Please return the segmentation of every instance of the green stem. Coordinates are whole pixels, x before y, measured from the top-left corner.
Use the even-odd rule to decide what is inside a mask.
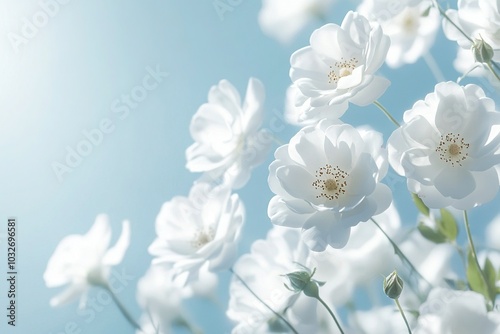
[[[236,272],[231,268],[229,270],[245,287],[249,292],[277,317],[285,323],[291,330],[294,334],[298,334],[297,330],[280,314],[274,310],[258,296]]]
[[[375,105],[386,115],[389,119],[390,120],[398,127],[400,127],[400,125],[398,121],[393,117],[383,105],[376,100],[372,103]]]
[[[142,331],[141,327],[140,326],[134,319],[117,297],[112,290],[108,284],[104,285],[103,284],[103,288],[108,291],[112,298],[114,302],[117,306],[122,314],[126,319],[132,327],[133,327],[137,330]]]
[[[395,302],[400,312],[407,327],[408,331],[409,334],[412,334],[411,328],[406,317],[404,312],[400,304],[398,299],[395,299]]]
[[[478,260],[477,255],[473,241],[472,235],[470,229],[467,211],[465,210],[463,211],[464,223],[468,239],[469,245],[470,251],[471,249],[472,256],[474,260],[480,274],[480,275],[485,287],[488,287],[488,284],[480,265]]]
[[[491,73],[493,74],[498,81],[500,81],[500,77],[499,76],[493,68],[492,65],[491,61],[489,62],[486,63],[486,64]]]
[[[340,324],[332,311],[324,301],[317,295],[316,299],[325,307],[335,322],[337,326],[340,331],[341,334],[344,334],[344,332]]]
[[[370,218],[371,220],[377,227],[385,236],[391,244],[394,249],[396,253],[406,264],[410,266],[411,270],[417,274],[423,281],[427,283],[429,287],[432,287],[432,284],[421,275],[414,266],[397,245],[390,237],[382,228],[373,218]]]
[[[454,22],[449,18],[445,12],[437,2],[436,0],[433,0],[435,6],[439,11],[442,16],[449,22],[466,38],[472,43],[474,43],[474,41]]]

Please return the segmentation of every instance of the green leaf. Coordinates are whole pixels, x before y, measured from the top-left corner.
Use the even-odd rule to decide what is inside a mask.
[[[427,17],[429,14],[432,6],[430,6],[425,10],[424,9],[424,13],[423,11],[421,15],[423,17]]]
[[[412,198],[418,210],[423,214],[428,217],[430,211],[428,207],[424,204],[422,200],[417,194],[413,193],[412,194]]]
[[[490,299],[494,302],[496,295],[496,272],[494,267],[492,263],[489,258],[486,258],[484,266],[484,270],[483,270],[485,278],[487,282],[488,287],[488,291],[490,295]]]
[[[437,222],[437,226],[439,230],[447,239],[451,241],[455,241],[458,234],[458,226],[455,218],[449,211],[445,209],[440,209],[441,217]]]
[[[491,302],[491,298],[488,290],[488,286],[485,283],[481,275],[481,269],[477,265],[472,253],[469,248],[467,259],[467,266],[466,275],[469,285],[472,290],[481,294],[485,297],[486,300]]]
[[[447,241],[447,238],[442,234],[438,231],[436,231],[422,222],[420,222],[417,227],[422,236],[428,240],[437,244],[443,243]]]

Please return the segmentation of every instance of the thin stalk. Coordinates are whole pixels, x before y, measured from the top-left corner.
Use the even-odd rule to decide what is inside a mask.
[[[344,334],[344,332],[340,324],[332,311],[324,301],[318,295],[316,298],[327,310],[335,322],[338,328],[339,329],[341,334]]]
[[[472,236],[470,229],[467,211],[465,210],[463,211],[464,223],[468,239],[469,245],[472,255],[472,256],[479,271],[480,275],[485,287],[489,286],[480,265],[478,259]]]
[[[274,310],[257,295],[247,284],[231,267],[229,270],[245,287],[253,296],[257,299],[268,309],[288,326],[294,334],[298,334],[298,333],[294,327],[280,314]]]
[[[454,22],[449,18],[445,12],[441,7],[436,0],[433,0],[435,6],[439,11],[442,16],[449,22],[466,38],[472,43],[474,43],[474,41]]]
[[[400,304],[398,299],[395,299],[395,302],[400,312],[405,323],[407,327],[408,331],[409,334],[412,334],[411,328],[406,317],[404,312]]]
[[[371,220],[377,227],[385,236],[391,244],[393,247],[398,256],[402,258],[404,262],[408,264],[413,272],[415,272],[423,281],[427,283],[429,287],[432,287],[432,284],[428,281],[421,275],[410,261],[404,254],[399,247],[389,236],[373,218],[370,218]]]
[[[393,123],[398,127],[400,127],[400,125],[398,121],[391,115],[385,107],[376,100],[372,103],[375,105],[389,118],[392,122]]]
[[[423,58],[434,77],[437,82],[441,82],[445,80],[444,76],[437,63],[435,59],[432,55],[431,53],[427,52],[423,54]]]
[[[498,81],[500,81],[500,77],[494,69],[493,70],[492,64],[491,62],[487,62],[486,64],[491,73],[493,74]]]
[[[112,298],[114,302],[117,306],[122,314],[126,319],[132,327],[133,327],[137,330],[142,331],[141,327],[140,326],[134,319],[125,307],[120,301],[111,289],[109,285],[107,284],[102,286],[104,287],[103,288],[108,291]]]

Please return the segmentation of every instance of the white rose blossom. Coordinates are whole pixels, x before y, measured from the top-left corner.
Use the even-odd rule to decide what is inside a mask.
[[[428,94],[424,100],[417,101],[411,110],[405,112],[403,125],[392,133],[388,141],[389,159],[391,165],[397,173],[406,177],[409,191],[418,194],[428,207],[437,208],[452,206],[457,209],[468,209],[489,201],[496,195],[499,187],[498,173],[495,167],[500,161],[500,137],[494,128],[500,125],[500,115],[495,109],[495,102],[487,97],[479,86],[471,84],[464,87],[452,82],[437,83],[433,93]]]
[[[418,324],[412,333],[419,334],[468,334],[472,333],[491,334],[500,334],[500,313],[496,312],[487,312],[484,297],[476,292],[470,291],[466,291],[452,290],[444,288],[435,288],[430,293],[425,303],[420,306]]]
[[[282,43],[289,43],[295,36],[302,29],[311,21],[316,17],[322,17],[335,0],[296,0],[292,1],[286,0],[263,0],[261,9],[258,18],[260,27],[264,33],[276,39]]]
[[[248,182],[252,169],[264,161],[272,141],[269,132],[261,129],[263,118],[263,106],[265,95],[264,88],[261,82],[254,78],[250,78],[248,85],[245,99],[242,103],[239,93],[229,81],[223,80],[211,88],[208,95],[208,103],[201,105],[191,121],[190,128],[191,135],[195,141],[186,151],[187,162],[186,167],[192,172],[203,172],[205,181],[216,180],[221,177],[232,184],[233,188],[241,188]]]
[[[382,30],[377,23],[370,23],[366,18],[355,12],[348,12],[343,21],[341,26],[334,24],[327,24],[313,32],[310,38],[310,45],[296,51],[291,57],[290,77],[293,82],[307,100],[294,103],[299,106],[307,103],[311,106],[302,119],[313,119],[317,121],[323,118],[339,118],[347,110],[349,102],[363,107],[373,102],[382,95],[390,84],[389,80],[374,74],[384,62],[390,43],[389,38],[383,34]],[[330,112],[325,112],[326,108]]]
[[[459,46],[465,49],[471,49],[472,43],[469,37],[472,41],[479,40],[483,40],[495,50],[493,60],[500,61],[500,54],[498,51],[500,48],[500,38],[498,32],[500,29],[500,6],[498,1],[490,0],[458,0],[458,9],[448,9],[446,13],[450,20],[462,30],[468,37],[464,36],[452,23],[443,18],[443,30],[447,38],[457,42]]]
[[[384,211],[390,205],[392,198],[390,189],[379,181],[384,177],[387,171],[386,151],[382,147],[383,142],[381,134],[374,131],[364,130],[359,131],[347,124],[334,123],[328,120],[323,120],[315,126],[308,126],[299,131],[287,144],[278,148],[275,153],[275,160],[269,167],[270,173],[268,181],[271,190],[276,194],[269,203],[268,214],[273,224],[302,229],[302,233],[305,243],[314,251],[324,251],[328,245],[341,249],[348,241],[351,227]]]
[[[399,67],[405,64],[410,64],[414,63],[422,56],[429,51],[434,42],[440,23],[440,16],[438,10],[432,6],[431,1],[422,1],[413,7],[407,6],[400,12],[396,15],[388,19],[384,18],[377,18],[371,6],[363,6],[358,10],[364,15],[379,22],[384,32],[390,38],[391,43],[386,60],[387,65],[393,68]],[[428,15],[423,16],[423,13],[429,8]],[[373,1],[364,1],[368,3]]]
[[[224,184],[213,187],[208,184],[200,182],[193,185],[188,197],[177,196],[163,205],[156,219],[156,229],[157,237],[149,248],[149,252],[155,257],[153,264],[165,263],[171,265],[176,274],[182,276],[181,279],[190,283],[196,280],[200,271],[206,268],[213,272],[229,268],[235,259],[237,251],[237,246],[244,221],[245,215],[243,204],[237,194],[231,194],[231,188]]]
[[[49,288],[70,285],[62,293],[51,299],[50,304],[54,306],[62,305],[80,297],[80,308],[85,306],[87,292],[90,286],[107,286],[107,280],[111,271],[111,267],[119,264],[122,260],[130,242],[130,225],[128,221],[123,221],[121,234],[113,248],[109,248],[111,237],[111,229],[107,215],[99,214],[92,228],[84,235],[70,235],[61,240],[49,261],[43,276],[45,283]]]

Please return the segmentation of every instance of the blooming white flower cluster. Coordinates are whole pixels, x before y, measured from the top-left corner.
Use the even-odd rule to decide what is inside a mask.
[[[495,72],[500,14],[497,1],[489,0],[460,0],[457,10],[444,11],[435,0],[364,0],[357,12],[348,11],[340,25],[328,23],[312,32],[309,45],[292,53],[284,119],[300,128],[285,145],[278,146],[269,167],[268,187],[273,194],[266,210],[271,223],[266,239],[253,241],[250,252],[239,257],[237,248],[246,218],[243,202],[236,192],[249,182],[252,170],[267,159],[272,135],[261,127],[264,119],[264,84],[251,77],[243,101],[233,85],[224,79],[210,89],[207,103],[202,104],[192,118],[190,129],[194,142],[186,151],[187,170],[204,174],[193,184],[188,196],[176,196],[162,205],[156,219],[156,237],[149,247],[153,263],[138,283],[137,300],[143,311],[138,324],[112,294],[124,316],[139,333],[169,333],[173,324],[187,326],[194,333],[184,301],[195,296],[214,298],[219,272],[226,270],[232,274],[226,316],[235,324],[232,333],[386,333],[500,334],[500,314],[495,310],[500,294],[500,246],[498,217],[487,229],[486,242],[490,249],[476,252],[467,211],[493,200],[500,189],[500,113],[480,85],[445,81],[437,83],[430,93],[404,113],[401,125],[379,101],[391,82],[377,73],[385,61],[392,68],[415,62],[431,49],[439,24],[439,15],[443,15],[443,28],[447,37],[483,56],[494,53],[475,73],[500,81],[499,73]],[[109,249],[110,229],[106,216],[100,215],[87,235],[71,235],[62,240],[48,264],[44,277],[48,287],[71,286],[50,303],[55,306],[83,295],[92,284],[112,291],[108,281],[111,267],[120,263],[129,244],[130,228],[127,221],[115,246]],[[259,17],[263,30],[283,41],[289,41],[313,14],[323,14],[332,1],[266,1]],[[419,212],[417,228],[407,229],[399,215],[392,191],[385,183],[390,167],[403,178]],[[397,127],[387,138],[366,124],[351,125],[340,120],[351,105],[364,106],[375,104]],[[392,272],[383,282],[383,290],[395,305],[381,304],[373,284],[382,289],[381,278]],[[370,308],[356,309],[358,295],[366,291]],[[465,231],[458,229],[458,214],[463,215]],[[493,47],[478,49],[478,38]],[[461,261],[465,272],[451,263]]]

